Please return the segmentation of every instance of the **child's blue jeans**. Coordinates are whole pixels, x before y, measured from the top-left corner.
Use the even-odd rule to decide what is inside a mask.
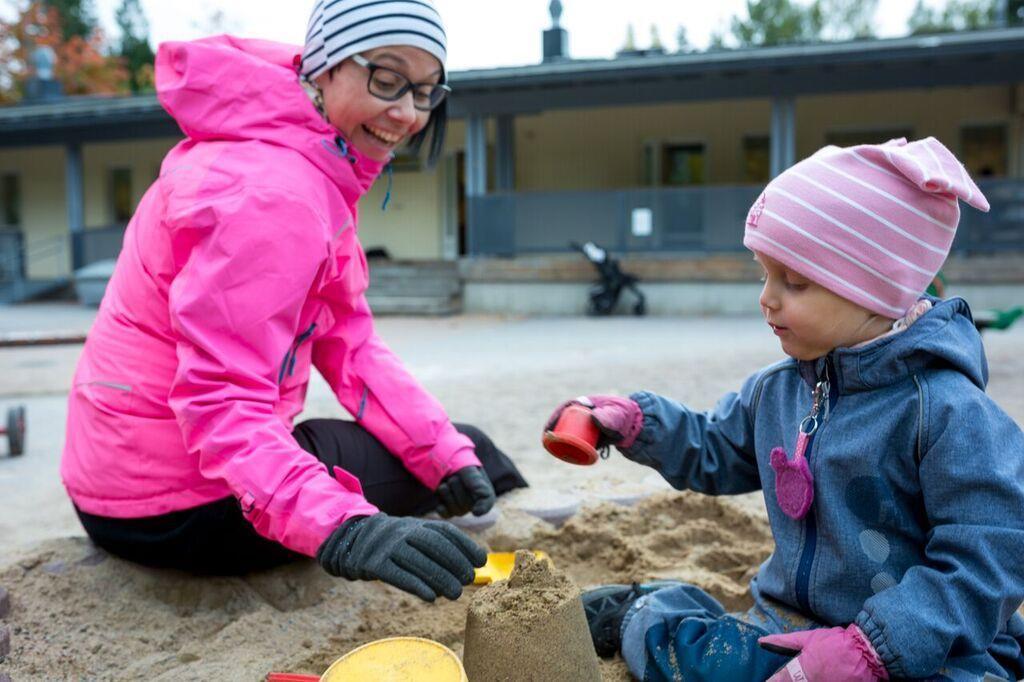
[[[765,680],[788,661],[789,657],[771,653],[759,647],[757,639],[766,635],[825,626],[781,605],[766,607],[757,604],[744,613],[727,613],[720,603],[701,589],[691,585],[681,583],[639,597],[623,621],[621,652],[633,676],[645,682],[660,682],[664,680],[685,680],[689,682],[728,682]],[[931,681],[996,680],[1000,678],[977,672],[947,666]]]
[[[659,682],[663,680],[712,681],[765,680],[788,661],[789,657],[771,653],[760,648],[756,642],[759,637],[783,631],[782,627],[774,626],[771,617],[756,605],[745,614],[728,614],[719,602],[699,588],[681,583],[640,597],[628,613],[623,623],[622,653],[633,676],[646,682]]]

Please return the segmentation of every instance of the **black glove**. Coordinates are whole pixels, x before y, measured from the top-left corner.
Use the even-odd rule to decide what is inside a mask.
[[[486,552],[460,530],[447,522],[405,517],[392,517],[380,512],[373,515],[349,519],[336,529],[317,551],[317,560],[328,573],[353,580],[380,580],[432,603],[439,594],[451,600],[461,597],[462,587],[474,581],[474,567],[482,567],[488,558]]]
[[[488,513],[496,501],[496,493],[487,475],[481,467],[469,466],[458,470],[444,479],[435,491],[441,502],[435,511],[443,517],[460,516],[472,511],[476,517]]]

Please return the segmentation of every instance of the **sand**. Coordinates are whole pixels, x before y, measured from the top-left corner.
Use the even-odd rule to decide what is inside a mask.
[[[484,587],[473,596],[468,610],[465,637],[464,662],[467,675],[474,682],[516,682],[520,680],[557,680],[561,682],[589,682],[600,678],[598,658],[592,644],[578,588],[563,572],[553,567],[548,561],[536,559],[532,553],[520,550],[515,553],[515,567],[509,579]]]
[[[461,653],[468,606],[480,588],[470,587],[461,600],[430,605],[380,583],[352,582],[332,578],[310,561],[240,578],[194,578],[180,573],[142,568],[107,555],[82,538],[47,541],[12,565],[0,570],[0,583],[10,591],[11,654],[0,670],[18,681],[43,679],[258,680],[271,670],[320,674],[335,659],[358,645],[384,637],[401,635],[429,637]],[[716,500],[689,493],[668,493],[652,497],[633,507],[604,504],[587,508],[559,529],[513,513],[504,514],[498,524],[480,537],[496,552],[528,547],[547,551],[557,567],[579,586],[671,576],[696,583],[735,609],[751,603],[745,584],[751,569],[772,550],[766,523]],[[621,661],[601,664],[604,680],[630,679]]]
[[[478,425],[515,459],[534,486],[581,498],[582,513],[556,530],[500,500],[503,512],[497,525],[478,536],[497,550],[544,549],[578,586],[669,577],[697,583],[735,610],[749,605],[748,578],[771,548],[760,494],[718,499],[672,493],[629,508],[597,503],[606,498],[634,498],[665,486],[652,471],[615,455],[590,468],[557,463],[540,448],[540,424],[556,404],[580,393],[625,393],[642,388],[671,396],[696,409],[710,409],[725,392],[737,389],[752,370],[780,359],[777,341],[757,318],[530,319],[459,316],[443,319],[381,318],[377,330],[455,419]],[[271,669],[319,674],[336,658],[358,645],[386,636],[407,635],[430,637],[461,653],[467,609],[476,587],[459,601],[427,605],[388,586],[331,579],[311,561],[239,579],[200,580],[173,573],[143,569],[97,553],[85,539],[57,475],[68,389],[80,346],[0,350],[0,411],[20,402],[28,405],[28,452],[19,459],[6,459],[0,443],[0,585],[10,589],[11,613],[0,624],[10,628],[12,653],[0,671],[16,680],[259,680]],[[1009,332],[984,335],[990,370],[989,392],[1019,424],[1023,423],[1024,324]],[[336,399],[322,379],[313,379],[303,418],[340,417]],[[600,667],[605,680],[629,680],[620,658]],[[65,320],[66,307],[46,311],[25,323],[36,329],[41,320]],[[11,324],[24,307],[11,307],[0,316],[0,327]]]

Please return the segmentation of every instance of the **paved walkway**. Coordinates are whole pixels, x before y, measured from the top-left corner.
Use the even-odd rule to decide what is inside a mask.
[[[584,393],[623,392],[645,389],[668,394],[697,409],[710,409],[725,392],[738,389],[743,379],[758,368],[782,357],[775,338],[759,318],[529,318],[463,316],[448,318],[383,318],[378,321],[379,333],[457,420],[476,423],[517,460],[531,482],[545,494],[599,491],[611,485],[619,490],[652,484],[651,472],[616,455],[594,467],[572,467],[550,457],[540,446],[540,428],[551,409],[562,400]],[[67,393],[81,345],[47,347],[0,349],[0,415],[16,402],[27,405],[29,434],[26,455],[17,459],[6,458],[6,443],[0,437],[0,538],[21,547],[41,539],[81,532],[57,476],[63,440]],[[1024,391],[1020,388],[1024,369],[1024,324],[1008,332],[985,334],[991,372],[990,394],[1020,423],[1024,423]],[[95,312],[70,305],[47,304],[0,309],[0,330],[87,329]],[[315,375],[302,418],[344,416],[324,381]],[[762,505],[756,494],[739,502],[755,510]]]

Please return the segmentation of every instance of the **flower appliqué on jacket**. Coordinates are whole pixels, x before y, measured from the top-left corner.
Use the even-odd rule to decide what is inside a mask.
[[[763,213],[765,206],[765,193],[762,192],[749,211],[746,220],[746,226],[753,229],[757,228],[760,218]]]

